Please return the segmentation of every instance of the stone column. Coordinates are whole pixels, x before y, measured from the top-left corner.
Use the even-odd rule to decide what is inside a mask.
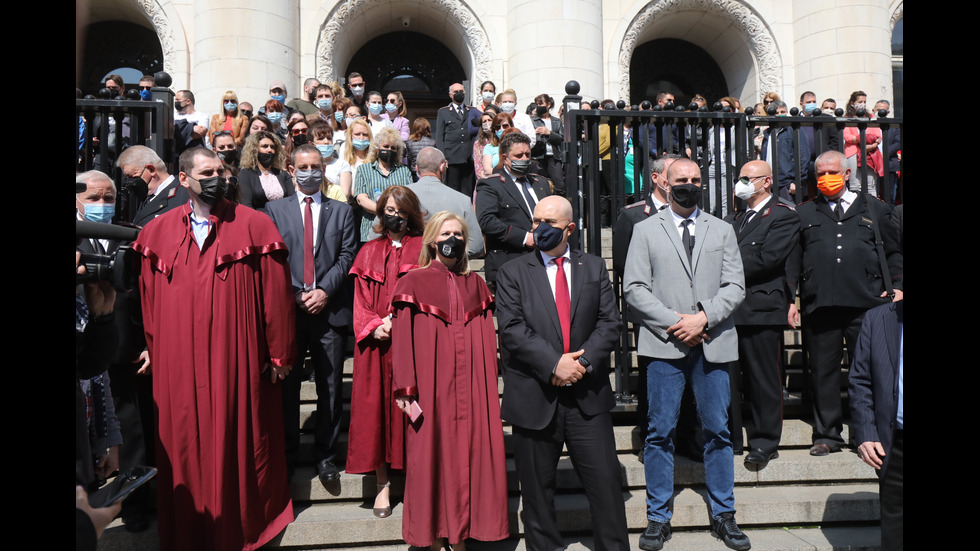
[[[577,80],[581,85],[581,95],[590,98],[603,96],[602,59],[601,0],[510,0],[507,19],[508,45],[503,86],[498,85],[498,92],[511,87],[518,93],[517,110],[522,113],[537,94],[546,93],[555,98],[556,108],[564,94],[564,84],[570,80]]]
[[[299,80],[299,17],[298,0],[240,0],[234,3],[223,0],[194,0],[194,35],[190,45],[191,61],[189,89],[196,95],[196,109],[213,114],[218,110],[220,100],[226,89],[235,91],[240,100],[252,103],[256,112],[269,98],[269,85],[272,80],[282,80],[288,88],[287,99],[301,95],[302,89]],[[185,86],[180,83],[175,83],[178,89]]]

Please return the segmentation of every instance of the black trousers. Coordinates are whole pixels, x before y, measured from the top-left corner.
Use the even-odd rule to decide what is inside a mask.
[[[573,466],[584,487],[589,503],[597,551],[629,549],[620,465],[616,453],[611,414],[605,413],[591,417],[581,414],[570,391],[563,390],[558,402],[555,415],[548,426],[541,430],[531,430],[514,426],[515,460],[521,488],[526,545],[529,551],[552,551],[565,549],[557,524],[554,497],[557,481],[557,467],[563,444],[567,446]]]
[[[449,164],[447,169],[446,178],[446,185],[459,192],[472,198],[475,184],[475,170],[472,160],[467,162],[458,164]]]
[[[881,477],[879,494],[880,498],[881,530],[881,551],[902,551],[904,547],[903,483],[904,479],[904,430],[897,430],[894,435],[891,450],[888,451],[889,455],[887,467]]]
[[[853,357],[853,347],[856,342],[866,310],[861,308],[835,307],[823,307],[804,317],[802,328],[805,348],[808,352],[808,380],[814,415],[813,444],[824,443],[834,451],[839,450],[844,443],[842,437],[843,421],[841,397],[841,366],[845,341],[849,357]]]
[[[315,463],[325,459],[342,468],[344,457],[338,457],[335,445],[340,433],[343,408],[342,383],[346,335],[345,328],[337,328],[330,325],[325,314],[311,315],[297,311],[296,326],[297,364],[282,382],[284,430],[287,464],[290,473],[294,472],[297,461],[300,436],[299,414],[300,406],[300,392],[302,380],[302,363],[309,351],[314,370],[317,398],[314,456]]]
[[[782,326],[739,325],[737,329],[739,338],[739,361],[732,364],[732,394],[730,418],[732,423],[732,438],[741,440],[742,422],[741,410],[743,393],[750,406],[751,418],[747,433],[749,447],[772,451],[776,450],[781,439],[782,417],[781,352]]]

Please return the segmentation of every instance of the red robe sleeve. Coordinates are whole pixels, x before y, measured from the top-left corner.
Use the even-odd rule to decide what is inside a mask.
[[[268,348],[269,362],[278,367],[296,364],[295,313],[295,305],[291,284],[291,279],[285,251],[279,250],[261,255],[261,270],[263,281],[263,306],[264,310],[263,325]]]

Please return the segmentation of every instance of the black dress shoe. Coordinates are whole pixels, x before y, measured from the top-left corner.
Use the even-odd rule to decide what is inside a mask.
[[[810,455],[820,457],[829,455],[832,451],[829,445],[822,443],[817,443],[812,446],[809,451]]]
[[[712,519],[712,535],[717,538],[723,541],[725,545],[731,549],[738,551],[747,551],[752,547],[749,539],[738,527],[733,513],[723,513],[718,519]]]
[[[777,450],[769,451],[764,450],[761,448],[753,448],[745,457],[744,462],[748,464],[752,464],[764,466],[768,464],[769,461],[778,458],[779,455]]]
[[[334,481],[339,480],[340,476],[340,471],[335,465],[328,460],[325,459],[320,461],[317,465],[318,476],[321,482],[325,484]]]
[[[670,523],[662,523],[657,521],[649,520],[648,525],[646,529],[639,539],[639,548],[645,551],[659,551],[664,547],[664,543],[671,538],[671,530]]]

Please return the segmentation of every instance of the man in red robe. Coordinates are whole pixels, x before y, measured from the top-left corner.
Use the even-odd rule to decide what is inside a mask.
[[[286,246],[269,217],[223,199],[227,184],[219,175],[222,163],[212,151],[197,147],[181,154],[179,181],[190,194],[190,202],[155,219],[143,229],[133,248],[141,255],[141,291],[146,337],[154,377],[153,392],[158,424],[158,525],[162,549],[254,550],[270,540],[294,519],[287,481],[282,426],[281,391],[273,384],[286,376],[295,360],[294,302],[291,292]]]

